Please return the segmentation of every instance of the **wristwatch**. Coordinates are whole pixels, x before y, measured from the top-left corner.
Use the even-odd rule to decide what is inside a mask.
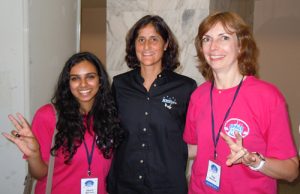
[[[257,171],[263,167],[265,163],[265,159],[264,156],[257,152],[251,152],[253,153],[257,155],[258,155],[258,156],[261,160],[260,164],[258,164],[260,165],[255,168],[250,166],[249,166],[252,170]]]

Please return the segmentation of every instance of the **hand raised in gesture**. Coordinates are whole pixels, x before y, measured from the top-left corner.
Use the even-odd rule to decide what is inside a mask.
[[[11,131],[12,136],[6,133],[2,133],[3,136],[10,140],[17,145],[20,150],[25,154],[27,158],[33,157],[40,154],[39,148],[39,144],[35,136],[31,130],[29,125],[22,115],[18,113],[17,116],[19,119],[21,123],[20,123],[11,115],[8,116],[11,121],[14,125],[17,130],[18,131],[12,130],[14,131]]]
[[[236,164],[242,163],[247,166],[253,165],[256,161],[256,158],[253,153],[249,153],[248,150],[243,147],[243,140],[242,136],[237,131],[234,132],[236,138],[236,142],[235,142],[228,136],[221,132],[220,134],[223,139],[225,140],[229,147],[231,151],[230,155],[227,156],[227,158],[226,165],[229,166]]]

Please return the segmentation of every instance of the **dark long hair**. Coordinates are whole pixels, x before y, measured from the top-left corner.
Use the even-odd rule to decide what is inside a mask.
[[[157,33],[161,36],[165,44],[168,40],[169,42],[168,46],[162,57],[162,68],[165,70],[169,70],[174,71],[179,65],[180,67],[180,63],[178,59],[178,44],[177,39],[163,19],[159,16],[155,15],[154,16],[148,15],[146,15],[134,24],[134,25],[128,32],[126,38],[126,53],[125,60],[129,68],[131,68],[135,69],[139,67],[140,67],[140,63],[136,55],[135,42],[139,32],[139,30],[146,26],[150,24],[153,25]]]
[[[216,12],[206,17],[201,23],[198,29],[198,34],[195,39],[195,45],[200,65],[198,67],[204,78],[209,81],[213,81],[213,74],[212,69],[205,59],[204,54],[202,48],[202,40],[204,35],[213,27],[219,22],[221,23],[223,27],[227,32],[231,34],[236,33],[240,49],[240,52],[238,56],[238,62],[239,70],[242,75],[254,75],[256,72],[257,60],[258,50],[256,44],[250,31],[248,27],[245,23],[240,16],[235,13],[231,12]],[[234,29],[231,32],[229,28]]]
[[[83,142],[85,133],[89,130],[89,126],[92,117],[93,123],[93,130],[98,137],[96,142],[97,146],[101,151],[105,159],[106,158],[111,158],[114,149],[116,149],[121,143],[123,136],[123,131],[120,127],[117,117],[117,112],[109,84],[107,75],[99,59],[91,53],[85,52],[75,54],[67,61],[60,75],[55,93],[51,101],[57,111],[58,119],[56,126],[58,132],[55,137],[55,144],[51,151],[51,155],[56,155],[57,150],[62,147],[62,152],[64,155],[66,165],[70,163],[74,155]],[[93,106],[87,116],[87,128],[83,125],[84,117],[79,111],[80,104],[71,92],[69,83],[70,77],[69,79],[71,68],[82,61],[88,61],[94,65],[98,73],[100,86],[95,98]]]

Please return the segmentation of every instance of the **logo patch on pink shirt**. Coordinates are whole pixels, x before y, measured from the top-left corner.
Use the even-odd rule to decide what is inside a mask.
[[[232,118],[227,121],[224,126],[224,129],[227,135],[233,138],[236,138],[234,134],[234,131],[238,131],[240,135],[244,138],[249,134],[250,130],[249,126],[243,121],[239,119],[235,118]]]

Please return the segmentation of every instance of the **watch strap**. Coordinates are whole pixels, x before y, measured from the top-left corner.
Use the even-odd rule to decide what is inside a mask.
[[[257,168],[249,166],[250,169],[254,171],[257,171],[263,167],[265,163],[265,159],[264,156],[257,152],[251,152],[254,153],[257,155],[258,155],[259,158],[261,158],[261,162],[260,162],[259,166],[255,167]]]

